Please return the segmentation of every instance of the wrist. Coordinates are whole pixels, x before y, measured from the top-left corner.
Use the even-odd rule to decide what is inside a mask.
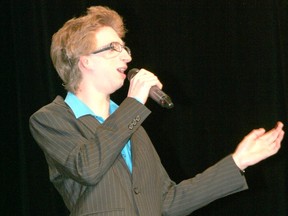
[[[244,174],[246,167],[247,169],[247,167],[243,161],[242,159],[241,161],[241,157],[240,157],[235,153],[231,155],[233,156],[232,157],[235,163],[240,170],[242,174],[243,172]]]

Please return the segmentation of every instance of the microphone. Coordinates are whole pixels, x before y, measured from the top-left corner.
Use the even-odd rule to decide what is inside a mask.
[[[174,107],[174,105],[170,97],[160,89],[156,86],[152,86],[149,93],[149,97],[151,98],[161,106],[164,108],[170,109]],[[139,69],[135,68],[132,68],[128,73],[127,77],[129,81],[139,72]]]

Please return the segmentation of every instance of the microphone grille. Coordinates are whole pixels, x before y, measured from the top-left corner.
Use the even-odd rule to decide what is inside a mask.
[[[139,71],[139,69],[138,68],[134,68],[130,70],[129,71],[127,75],[128,80],[130,81]]]

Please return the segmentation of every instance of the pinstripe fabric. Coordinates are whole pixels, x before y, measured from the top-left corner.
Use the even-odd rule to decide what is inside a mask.
[[[151,112],[144,106],[132,98],[126,98],[115,112],[101,125],[93,116],[83,116],[77,120],[71,110],[64,102],[61,97],[57,97],[52,103],[42,108],[30,117],[30,127],[32,135],[44,153],[48,164],[50,179],[61,195],[72,216],[88,215],[103,216],[135,216],[186,215],[218,198],[246,189],[247,185],[245,179],[240,173],[231,156],[228,156],[209,169],[193,178],[184,181],[177,185],[171,180],[162,165],[158,155],[145,131],[141,126],[143,122]],[[129,138],[132,142],[133,174],[130,173],[120,153]]]

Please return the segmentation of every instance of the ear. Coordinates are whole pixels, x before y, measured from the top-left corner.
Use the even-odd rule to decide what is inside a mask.
[[[79,60],[78,65],[81,71],[85,70],[89,70],[90,64],[90,59],[86,56],[80,56]]]

